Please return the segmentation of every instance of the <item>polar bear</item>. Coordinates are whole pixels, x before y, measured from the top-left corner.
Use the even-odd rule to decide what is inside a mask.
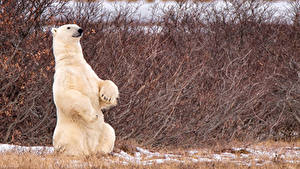
[[[119,91],[117,86],[110,80],[101,80],[92,69],[90,65],[84,59],[80,42],[83,31],[77,24],[67,24],[51,30],[53,37],[53,52],[55,59],[55,70],[53,88],[53,93],[54,101],[57,111],[57,123],[54,131],[53,140],[54,149],[58,152],[68,155],[88,155],[96,153],[109,153],[113,150],[115,139],[115,131],[109,124],[104,122],[104,117],[101,110],[106,109],[117,104],[117,99],[119,96]]]

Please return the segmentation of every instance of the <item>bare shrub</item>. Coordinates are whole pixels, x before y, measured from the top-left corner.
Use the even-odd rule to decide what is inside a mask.
[[[51,88],[54,68],[54,60],[51,49],[51,36],[43,30],[49,26],[71,23],[76,23],[82,26],[85,31],[82,41],[84,55],[93,68],[102,79],[111,79],[119,86],[120,92],[119,106],[105,112],[105,117],[116,130],[118,142],[130,139],[136,140],[140,144],[152,146],[191,146],[208,145],[220,142],[236,140],[249,141],[268,139],[283,139],[288,140],[299,136],[300,121],[300,87],[299,26],[298,22],[290,23],[273,16],[276,11],[272,10],[262,1],[227,1],[223,10],[219,10],[211,4],[203,5],[179,2],[176,6],[163,10],[163,16],[155,15],[156,18],[146,22],[133,17],[137,8],[129,7],[119,9],[113,14],[107,12],[99,2],[87,3],[77,2],[73,9],[66,3],[56,3],[57,9],[53,5],[53,1],[28,1],[24,3],[17,1],[2,2],[1,8],[4,12],[1,16],[0,39],[1,58],[0,81],[1,104],[0,115],[0,142],[27,144],[50,144],[56,120]],[[294,21],[298,21],[297,0],[294,5]],[[52,16],[50,11],[55,11],[56,17]]]
[[[51,96],[51,87],[54,62],[52,58],[51,43],[48,32],[44,32],[48,21],[52,20],[54,14],[51,10],[54,1],[45,0],[33,1],[30,0],[26,1],[13,0],[11,1],[5,1],[1,3],[1,7],[0,36],[0,64],[0,87],[0,91],[1,95],[0,100],[1,105],[0,112],[0,119],[1,123],[0,134],[0,142],[4,142],[23,144],[29,144],[50,143],[52,130],[55,124],[55,113]],[[59,4],[56,7],[59,12]]]

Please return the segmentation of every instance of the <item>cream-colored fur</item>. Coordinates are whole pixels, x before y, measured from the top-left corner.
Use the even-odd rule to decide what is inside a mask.
[[[83,56],[82,49],[80,43],[81,32],[80,27],[74,24],[68,24],[51,30],[53,37],[53,51],[55,58],[55,71],[53,89],[53,96],[57,111],[57,122],[53,137],[53,144],[56,151],[69,155],[88,155],[96,153],[108,153],[113,150],[115,139],[115,134],[114,130],[109,124],[104,122],[104,117],[101,109],[108,108],[117,104],[117,99],[119,95],[118,87],[110,80],[101,80],[92,69],[90,65],[86,61]]]

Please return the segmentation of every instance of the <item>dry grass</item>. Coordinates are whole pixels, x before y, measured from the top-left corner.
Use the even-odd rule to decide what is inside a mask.
[[[186,150],[181,148],[172,150],[173,154],[181,155],[180,162],[165,162],[160,164],[156,163],[149,165],[143,165],[143,163],[136,163],[132,162],[128,163],[114,155],[102,155],[100,154],[91,156],[79,157],[72,157],[55,154],[42,154],[38,155],[34,153],[27,153],[19,154],[15,152],[4,153],[0,155],[0,168],[8,168],[37,169],[41,168],[45,169],[56,168],[91,168],[107,169],[120,168],[129,169],[133,168],[140,169],[159,169],[157,168],[166,169],[190,169],[194,168],[213,169],[263,169],[295,169],[300,167],[300,163],[292,163],[280,158],[275,158],[268,162],[265,162],[269,159],[266,157],[250,156],[247,159],[239,157],[239,154],[250,154],[250,152],[243,151],[243,150],[232,152],[233,149],[231,149],[219,146],[219,147],[212,149],[199,149],[198,152],[193,156],[200,156],[204,157],[210,154],[229,152],[238,155],[238,158],[231,161],[227,160],[207,162],[192,162],[187,158],[189,155]],[[277,142],[269,141],[255,144],[256,145],[247,145],[250,147],[263,147],[268,150],[272,151],[276,148],[281,147],[294,147],[299,148],[300,142],[286,143],[288,142]],[[157,151],[161,153],[169,153],[171,150],[162,149]],[[246,165],[241,163],[237,163],[238,160],[251,161]],[[236,143],[231,145],[234,147],[245,145],[244,143]],[[300,158],[296,156],[293,160],[299,161]],[[147,160],[153,160],[157,157],[154,157]],[[130,149],[128,153],[134,153]]]
[[[194,168],[213,169],[211,168],[218,169],[230,168],[233,169],[261,169],[269,169],[280,168],[284,169],[286,168],[295,169],[300,167],[300,164],[295,164],[280,162],[276,162],[269,164],[265,164],[262,166],[248,166],[240,165],[228,162],[224,163],[220,162],[209,162],[187,163],[170,163],[147,165],[132,164],[110,163],[101,157],[92,157],[80,159],[76,158],[64,157],[51,155],[39,156],[31,154],[18,155],[16,154],[7,154],[5,155],[1,155],[0,164],[0,168],[11,168],[34,169],[69,168],[100,168],[109,169],[120,168],[129,169],[133,168],[144,169],[155,169],[159,168],[166,169],[185,169],[183,168],[189,169]]]
[[[225,169],[229,168],[234,169],[272,169],[276,168],[289,169],[295,169],[300,167],[300,164],[295,164],[280,162],[276,162],[262,165],[262,166],[255,165],[251,166],[240,165],[228,162],[215,162],[179,163],[174,162],[172,163],[154,164],[150,165],[130,164],[115,163],[111,163],[103,157],[97,156],[81,158],[74,158],[62,156],[52,155],[43,155],[41,156],[28,153],[21,155],[11,153],[3,155],[0,155],[0,168],[14,168],[31,169],[35,169],[70,168],[97,168],[110,169],[119,168],[130,169],[134,168],[141,169],[155,169],[159,168],[164,169],[190,169],[194,168],[213,169]]]

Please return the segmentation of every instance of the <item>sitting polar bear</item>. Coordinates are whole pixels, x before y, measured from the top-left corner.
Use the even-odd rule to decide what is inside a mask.
[[[53,88],[53,96],[57,111],[57,122],[53,137],[53,141],[54,149],[58,152],[69,155],[88,155],[96,153],[109,153],[113,150],[115,139],[115,134],[114,130],[109,124],[104,122],[104,117],[101,109],[108,108],[117,104],[117,99],[119,95],[118,87],[110,80],[101,80],[92,69],[90,65],[84,59],[80,42],[83,31],[80,27],[75,24],[69,24],[56,28],[52,28],[53,40],[53,51],[55,58],[55,70]]]

